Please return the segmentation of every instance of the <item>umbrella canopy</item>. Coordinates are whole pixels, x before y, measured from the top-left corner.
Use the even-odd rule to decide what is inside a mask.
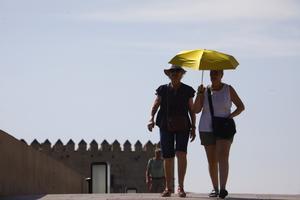
[[[233,56],[229,55],[219,52],[211,50],[201,49],[195,49],[197,50],[193,50],[183,51],[174,56],[169,62],[170,64],[177,65],[184,67],[191,68],[197,70],[218,70],[231,69],[235,69],[238,65],[239,64]]]

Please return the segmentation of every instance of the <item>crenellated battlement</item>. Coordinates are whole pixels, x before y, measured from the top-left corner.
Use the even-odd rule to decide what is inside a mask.
[[[128,139],[123,144],[116,140],[111,143],[104,139],[100,144],[95,140],[87,142],[83,139],[76,143],[71,139],[64,144],[59,138],[53,145],[47,138],[44,142],[39,142],[36,138],[28,145],[42,153],[44,153],[74,170],[84,177],[92,177],[91,171],[94,163],[107,163],[109,166],[110,178],[111,180],[110,191],[116,193],[122,193],[126,192],[126,188],[136,188],[138,192],[148,192],[147,186],[145,183],[145,172],[147,165],[149,159],[155,156],[155,148],[160,145],[149,141],[143,144],[138,139],[135,143],[131,143]],[[25,140],[20,140],[24,143],[27,144]]]
[[[47,138],[44,142],[40,143],[35,139],[31,142],[30,146],[41,151],[52,152],[99,152],[97,151],[106,152],[144,152],[142,151],[149,152],[153,152],[158,144],[154,144],[150,141],[143,145],[139,140],[136,141],[134,145],[132,145],[127,139],[122,146],[122,148],[120,142],[117,140],[110,144],[105,140],[101,141],[103,142],[99,144],[95,141],[97,140],[92,140],[88,145],[86,141],[82,139],[78,144],[76,150],[75,148],[75,144],[73,140],[71,139],[65,144],[59,139],[52,145],[50,141]],[[23,139],[22,141],[26,143]]]

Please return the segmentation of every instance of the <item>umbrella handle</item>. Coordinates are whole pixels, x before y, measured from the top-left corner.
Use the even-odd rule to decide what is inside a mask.
[[[203,82],[204,70],[202,70],[202,76],[201,81],[201,85],[203,85]]]

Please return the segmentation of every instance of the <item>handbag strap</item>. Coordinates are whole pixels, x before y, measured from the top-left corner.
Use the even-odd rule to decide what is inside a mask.
[[[168,122],[169,112],[169,96],[170,84],[168,84],[167,87],[167,92],[166,107],[166,112],[167,110],[166,114],[167,120]]]
[[[210,111],[212,118],[214,115],[214,110],[212,102],[212,98],[211,91],[210,87],[207,87],[208,99]]]

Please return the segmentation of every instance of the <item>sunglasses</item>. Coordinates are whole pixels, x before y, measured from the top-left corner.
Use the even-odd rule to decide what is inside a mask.
[[[210,73],[210,75],[222,75],[223,73],[223,71],[221,70],[211,70]]]
[[[183,71],[180,69],[173,69],[171,70],[170,71],[171,75],[173,73],[178,73]]]

